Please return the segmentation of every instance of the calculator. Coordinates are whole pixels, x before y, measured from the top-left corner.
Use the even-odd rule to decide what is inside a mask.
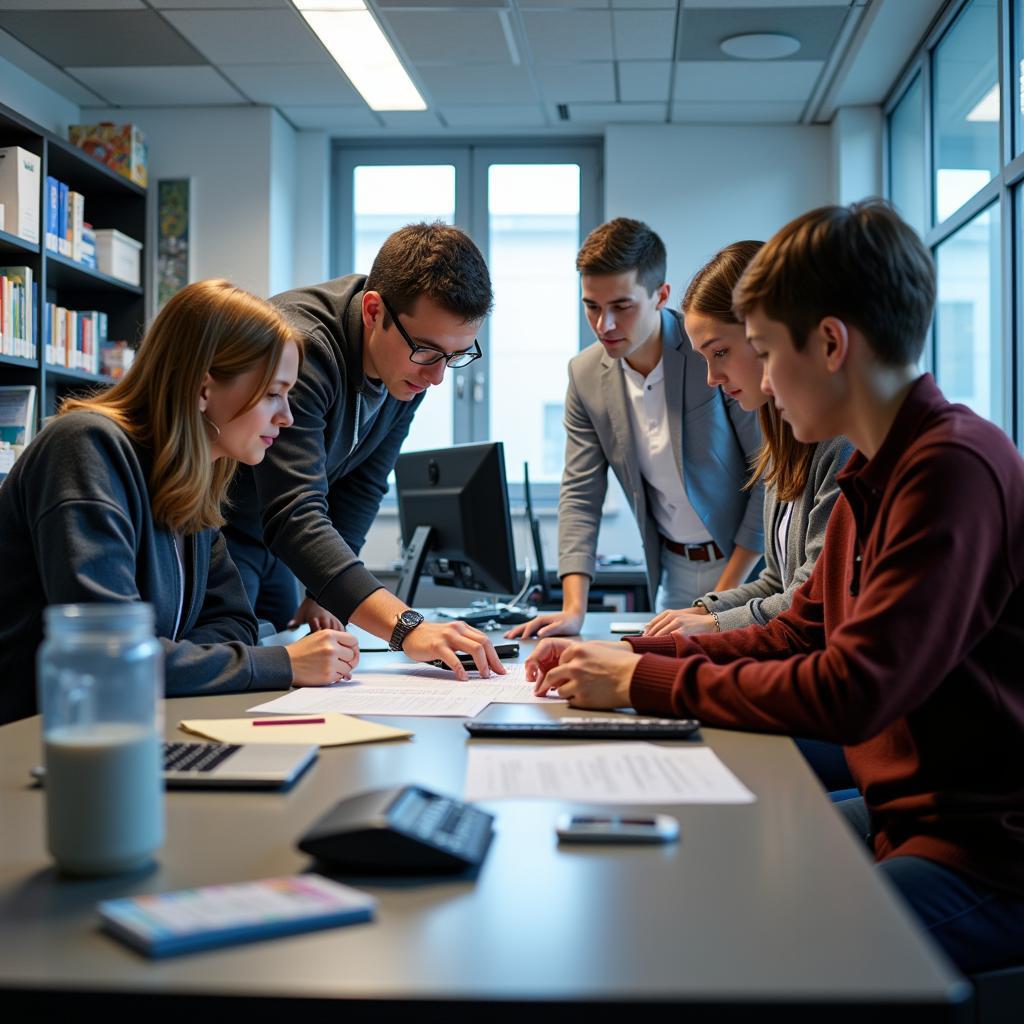
[[[692,719],[665,719],[622,715],[595,717],[565,717],[555,720],[517,723],[509,722],[469,721],[463,724],[471,736],[493,738],[573,739],[628,739],[637,740],[694,738],[700,727],[700,722]]]
[[[375,874],[406,874],[460,872],[480,864],[485,856],[493,835],[493,816],[465,802],[441,795],[417,784],[397,788],[371,791],[343,800],[310,828],[298,843],[299,849],[311,854],[330,870]]]

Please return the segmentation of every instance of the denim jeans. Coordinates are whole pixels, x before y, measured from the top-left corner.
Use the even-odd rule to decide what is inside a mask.
[[[251,605],[258,619],[270,621],[277,631],[285,630],[301,599],[298,581],[285,564],[263,545],[226,527],[223,532],[231,557],[237,568]]]
[[[917,856],[894,856],[878,864],[877,869],[900,894],[932,937],[963,972],[972,973],[1024,961],[1024,897],[994,889],[935,862]],[[869,841],[871,822],[862,797],[837,802],[836,807],[862,840]]]

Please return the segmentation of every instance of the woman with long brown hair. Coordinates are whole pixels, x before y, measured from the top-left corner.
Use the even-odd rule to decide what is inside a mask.
[[[789,607],[793,592],[807,579],[820,552],[828,519],[839,492],[835,477],[853,451],[845,437],[817,444],[799,443],[761,386],[762,366],[745,336],[745,328],[732,311],[732,291],[763,242],[742,240],[721,250],[693,277],[682,302],[686,331],[693,346],[708,361],[708,385],[721,388],[746,411],[757,410],[764,440],[747,487],[762,478],[765,484],[764,522],[765,567],[756,579],[725,591],[706,593],[690,608],[665,610],[647,625],[647,636],[679,631],[688,634],[722,631],[754,624],[764,624]]]
[[[156,632],[164,647],[166,694],[205,693],[323,684],[348,676],[359,657],[355,638],[338,631],[323,630],[286,647],[258,648],[256,621],[220,532],[222,502],[237,464],[258,464],[280,430],[292,423],[287,397],[302,361],[301,340],[274,308],[223,280],[193,283],[173,297],[154,320],[128,373],[112,387],[92,397],[65,401],[58,416],[29,444],[0,489],[0,608],[0,723],[34,712],[34,656],[41,639],[43,610],[48,604],[147,601],[154,606]]]

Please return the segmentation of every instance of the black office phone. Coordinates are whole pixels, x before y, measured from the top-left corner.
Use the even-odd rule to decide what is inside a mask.
[[[416,784],[402,787],[371,791],[345,799],[315,823],[298,842],[298,848],[312,855],[330,871],[366,874],[410,874],[459,872],[482,863],[493,834],[493,816],[459,800],[446,797]]]

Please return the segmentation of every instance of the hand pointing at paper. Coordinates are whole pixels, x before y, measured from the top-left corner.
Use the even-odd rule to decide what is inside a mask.
[[[554,689],[574,707],[593,709],[610,709],[630,705],[630,684],[634,670],[640,659],[627,645],[617,642],[592,641],[583,643],[559,638],[548,638],[539,643],[526,662],[526,678],[535,683],[534,695],[542,696],[550,689]]]

